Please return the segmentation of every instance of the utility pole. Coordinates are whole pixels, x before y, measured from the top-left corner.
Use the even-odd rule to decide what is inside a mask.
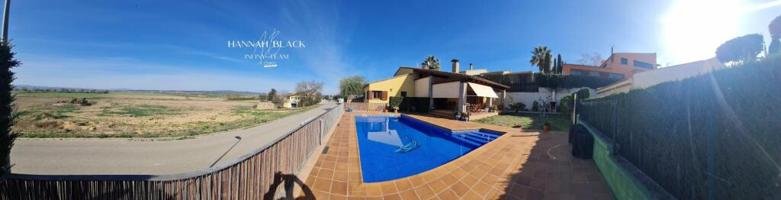
[[[3,19],[2,36],[1,41],[2,39],[2,43],[7,43],[8,41],[8,36],[9,22],[10,2],[12,0],[5,0],[4,7]]]

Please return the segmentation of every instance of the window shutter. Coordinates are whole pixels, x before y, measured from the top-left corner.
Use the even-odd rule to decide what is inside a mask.
[[[383,101],[388,100],[388,92],[386,91],[382,91],[382,99]]]

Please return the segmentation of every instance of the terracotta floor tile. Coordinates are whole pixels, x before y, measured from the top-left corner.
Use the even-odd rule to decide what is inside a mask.
[[[347,200],[347,196],[343,195],[333,194],[331,194],[329,199],[332,200]]]
[[[435,180],[437,181],[433,181],[428,184],[431,189],[436,193],[438,193],[444,190],[448,187],[448,184],[447,184],[440,180]]]
[[[332,181],[331,192],[332,193],[342,195],[347,195],[347,183],[339,181],[334,181],[333,183]]]
[[[455,192],[457,196],[461,197],[467,193],[470,190],[468,186],[467,186],[463,183],[459,181],[457,181],[449,188]]]
[[[365,186],[367,196],[382,196],[382,190],[379,184],[369,184]]]
[[[448,163],[423,173],[406,178],[371,184],[363,184],[354,115],[363,112],[353,112],[344,114],[328,142],[329,150],[326,154],[321,154],[306,180],[306,184],[312,188],[317,199],[446,199],[466,199],[527,198],[532,199],[553,198],[570,198],[577,194],[578,198],[595,199],[612,198],[609,190],[593,162],[576,159],[567,153],[568,147],[566,134],[532,135],[515,129],[415,115],[410,116],[454,130],[484,128],[510,132],[489,143],[484,145],[463,156]],[[557,159],[550,158],[545,152],[555,145],[566,145],[549,152],[556,154]],[[548,187],[547,194],[542,191]],[[512,134],[521,134],[519,138]]]
[[[314,195],[317,200],[328,200],[330,198],[330,194],[326,192],[314,191]]]
[[[478,199],[482,199],[485,198],[481,195],[476,193],[477,192],[472,191],[469,191],[460,198],[466,200]]]
[[[383,196],[383,199],[386,200],[400,200],[402,199],[400,195],[398,194],[389,194],[391,195],[387,195]]]
[[[458,181],[459,179],[454,176],[450,174],[445,174],[447,175],[442,176],[441,180],[445,182],[446,183],[454,183]]]
[[[473,175],[469,174],[468,174],[460,180],[463,182],[469,184],[473,183],[477,183],[479,180],[479,178]]]
[[[430,199],[428,198],[436,197],[436,193],[427,185],[423,185],[415,188],[415,191],[420,198],[423,199]]]
[[[413,200],[420,199],[414,190],[407,190],[400,193],[401,198],[407,200]]]
[[[316,178],[314,184],[312,184],[314,190],[326,192],[329,192],[330,194],[331,184],[331,180],[326,179]]]
[[[425,185],[427,183],[422,176],[413,176],[409,178],[409,180],[413,186],[418,186]]]
[[[459,199],[457,195],[451,190],[448,189],[441,192],[436,196],[441,199],[453,199],[451,200]]]
[[[321,169],[318,174],[318,177],[321,178],[326,178],[328,179],[333,178],[333,173],[334,173],[332,169]]]
[[[394,182],[384,182],[379,184],[382,190],[383,195],[392,194],[398,193],[398,190]]]
[[[346,182],[348,179],[348,175],[346,171],[335,171],[333,175],[333,180]]]
[[[404,178],[406,179],[400,179],[395,182],[398,189],[398,191],[405,191],[413,188],[412,184],[409,180],[409,179]]]
[[[360,184],[349,183],[348,186],[348,194],[352,196],[352,195],[361,196],[367,196],[366,187]]]

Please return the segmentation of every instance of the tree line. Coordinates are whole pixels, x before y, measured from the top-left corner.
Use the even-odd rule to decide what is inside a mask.
[[[29,92],[38,92],[42,93],[49,92],[70,93],[90,93],[107,94],[111,91],[107,90],[89,89],[80,89],[58,88],[14,88],[14,91]]]

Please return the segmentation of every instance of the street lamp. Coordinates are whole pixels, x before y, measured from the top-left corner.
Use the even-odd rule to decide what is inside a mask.
[[[1,41],[2,39],[2,43],[7,43],[8,41],[8,37],[9,21],[10,1],[12,0],[5,0],[4,7],[3,19],[2,36]]]

